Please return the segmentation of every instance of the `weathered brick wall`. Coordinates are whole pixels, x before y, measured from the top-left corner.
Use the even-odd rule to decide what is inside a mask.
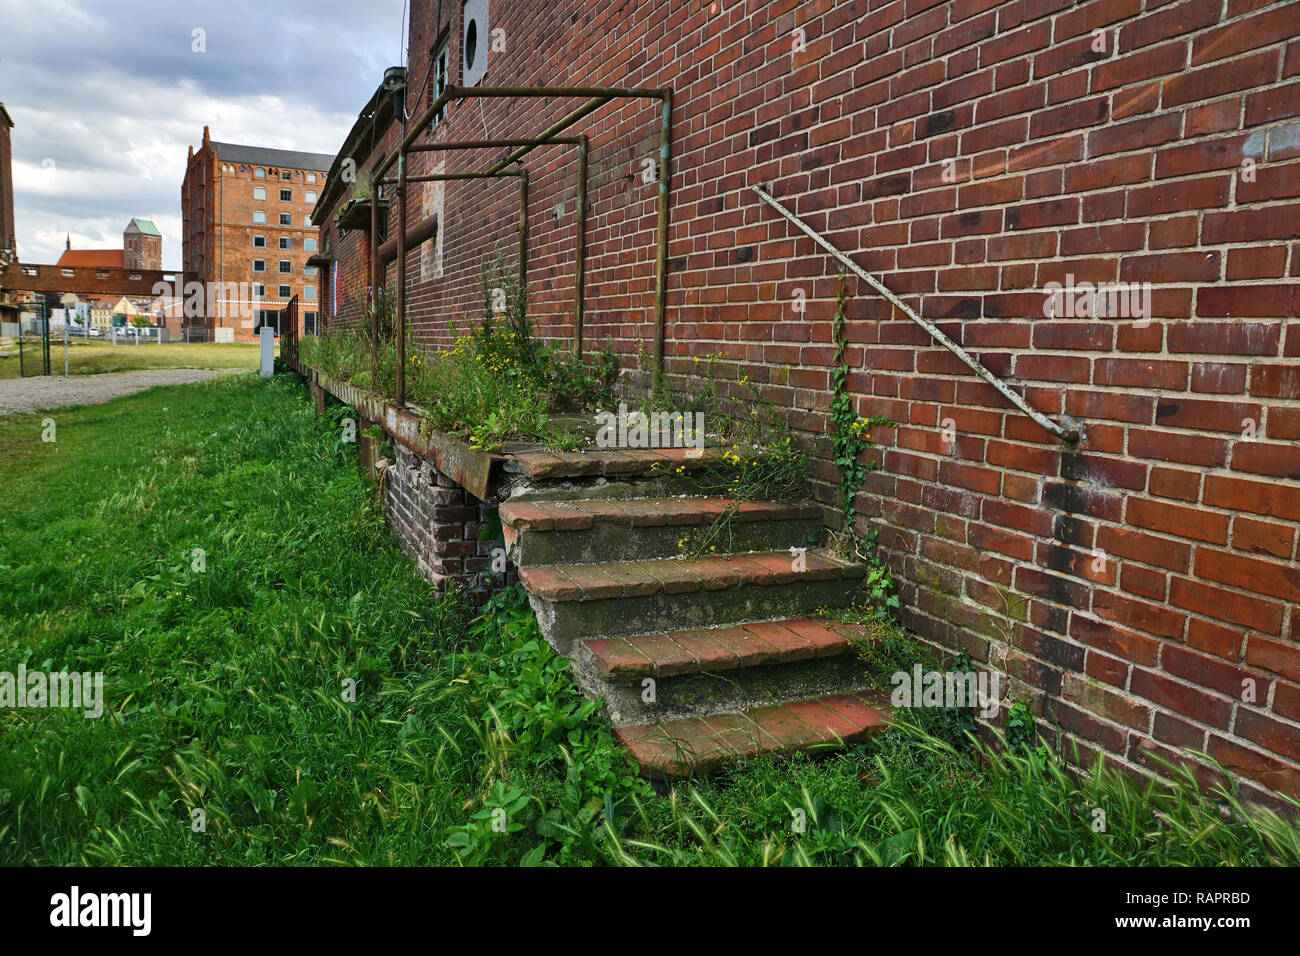
[[[478,541],[480,533],[489,516],[489,508],[429,462],[396,444],[394,461],[388,462],[382,473],[384,501],[389,522],[405,550],[416,562],[423,576],[433,584],[453,582],[473,601],[481,601],[494,588],[514,583],[513,569],[507,574],[492,574],[493,548],[500,547],[500,542]]]
[[[332,221],[321,225],[322,249],[329,243],[327,255],[335,257],[330,271],[321,270],[323,320],[340,327],[353,326],[363,321],[365,297],[369,286],[369,264],[368,233],[360,230],[344,230]],[[336,286],[333,271],[338,273]],[[333,290],[337,287],[337,299]]]
[[[748,191],[761,183],[1048,414],[1075,418],[1086,436],[1078,448],[1059,445],[881,299],[852,284],[850,384],[860,414],[890,416],[859,513],[881,532],[882,551],[901,582],[907,625],[938,646],[964,649],[1013,675],[1049,725],[1120,766],[1140,769],[1183,748],[1202,749],[1260,788],[1300,793],[1300,320],[1300,39],[1300,4],[1236,0],[932,0],[706,3],[493,0],[491,27],[505,30],[506,51],[491,53],[487,84],[670,86],[674,93],[667,371],[680,383],[703,352],[729,355],[728,377],[750,376],[817,451],[818,495],[829,502],[836,475],[825,440],[836,266]],[[639,174],[657,146],[653,103],[614,102],[575,128],[591,137],[586,326],[591,346],[613,334],[630,366],[653,330],[654,189]],[[512,182],[447,185],[442,278],[422,279],[418,251],[408,260],[414,323],[427,341],[445,337],[447,322],[477,309],[479,260],[496,245],[513,257],[518,197]],[[568,339],[573,286],[573,148],[552,146],[530,154],[530,311],[543,332]],[[468,100],[453,105],[435,139],[535,134],[579,102]],[[1066,280],[1151,282],[1151,319],[1045,316],[1044,286]],[[436,27],[451,24],[453,83],[459,75],[460,4],[413,3],[411,92],[423,91]],[[472,156],[449,153],[447,169],[472,169]],[[425,153],[413,160],[416,173],[437,159]]]
[[[152,297],[156,284],[164,282],[170,286],[180,277],[180,273],[160,270],[136,270],[121,268],[71,267],[72,276],[64,276],[64,268],[56,265],[14,262],[0,273],[0,287],[22,291],[40,292],[45,294],[52,307],[59,307],[58,302],[62,295],[70,292],[84,298],[116,296]]]

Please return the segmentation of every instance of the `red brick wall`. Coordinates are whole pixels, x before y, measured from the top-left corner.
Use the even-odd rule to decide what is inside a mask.
[[[172,284],[181,277],[179,273],[160,270],[86,267],[61,267],[56,265],[25,263],[14,263],[0,273],[0,288],[45,293],[52,309],[60,307],[58,301],[62,294],[73,293],[84,299],[117,296],[143,297],[153,299],[155,287],[160,283]],[[72,275],[63,275],[66,268]]]
[[[829,502],[835,475],[825,439],[836,266],[748,191],[760,182],[1050,416],[1076,419],[1086,436],[1078,448],[1059,445],[909,321],[853,282],[850,383],[861,415],[888,415],[899,427],[878,432],[880,466],[858,503],[902,585],[905,623],[937,646],[961,648],[1011,674],[1048,725],[1121,766],[1140,769],[1183,748],[1207,750],[1248,786],[1300,794],[1300,291],[1300,4],[1236,0],[1013,0],[703,3],[493,0],[491,27],[504,29],[507,51],[493,53],[486,84],[670,86],[674,93],[667,369],[675,382],[693,370],[692,356],[722,352],[781,406],[817,453],[818,496]],[[654,101],[613,103],[575,128],[591,137],[586,329],[591,348],[612,334],[627,358],[651,344],[653,316],[654,189],[638,173],[657,148]],[[412,319],[426,341],[445,337],[446,324],[477,307],[479,258],[496,244],[512,258],[518,199],[512,182],[447,184],[442,279],[422,281],[417,252],[410,257]],[[530,154],[530,309],[542,332],[568,340],[573,287],[573,148],[550,146]],[[1152,283],[1152,320],[1045,317],[1043,287],[1066,279]],[[453,104],[437,138],[535,134],[579,102],[468,100]],[[437,3],[412,4],[410,91],[424,87]],[[459,77],[459,3],[440,5],[452,28],[452,83]],[[447,169],[470,169],[474,157],[448,153]],[[412,160],[417,173],[436,159],[427,152]]]

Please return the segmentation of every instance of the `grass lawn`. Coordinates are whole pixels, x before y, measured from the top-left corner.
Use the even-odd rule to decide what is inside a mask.
[[[297,377],[280,375],[157,389],[56,415],[57,441],[43,444],[38,415],[0,416],[0,670],[104,672],[105,715],[95,720],[68,709],[0,708],[0,864],[666,864],[1147,864],[1300,863],[1300,832],[1271,816],[1221,815],[1227,796],[1207,801],[1190,786],[1157,791],[1102,774],[1076,781],[1050,754],[1023,748],[1001,758],[976,751],[960,733],[960,715],[921,711],[872,743],[835,757],[755,760],[716,778],[657,794],[635,776],[594,704],[582,698],[542,640],[522,595],[507,591],[479,617],[425,585],[391,536],[335,417],[317,420]],[[893,671],[912,651],[901,633],[883,644],[875,664]],[[1106,810],[1106,832],[1093,832],[1093,808]]]
[[[128,371],[153,368],[188,367],[216,369],[233,368],[254,370],[258,364],[258,344],[173,343],[133,345],[120,341],[116,347],[105,340],[70,339],[68,346],[69,373],[73,375]],[[15,378],[19,376],[20,364],[16,338],[0,339],[0,378]],[[41,344],[39,338],[25,337],[23,347],[23,365],[28,376],[39,373],[41,366]],[[51,339],[51,372],[62,375],[64,367],[63,342],[61,337]]]

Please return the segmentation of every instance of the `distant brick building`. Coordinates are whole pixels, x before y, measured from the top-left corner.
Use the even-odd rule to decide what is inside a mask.
[[[183,231],[182,250],[187,309],[193,282],[203,285],[201,315],[186,318],[189,326],[204,325],[212,338],[218,329],[232,329],[236,341],[251,341],[262,323],[272,321],[294,295],[298,295],[303,328],[315,329],[320,301],[320,279],[316,269],[305,261],[315,253],[318,236],[310,218],[333,158],[329,155],[214,142],[206,125],[199,149],[190,148],[182,192]]]
[[[65,250],[56,264],[60,267],[73,267],[127,270],[131,272],[158,271],[162,270],[162,237],[156,225],[149,219],[133,218],[123,232],[123,249],[72,250],[70,236],[66,241]]]
[[[162,235],[152,221],[137,218],[133,218],[124,232],[124,266],[130,269],[162,269]]]

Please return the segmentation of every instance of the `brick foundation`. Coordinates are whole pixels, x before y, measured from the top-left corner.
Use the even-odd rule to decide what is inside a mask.
[[[506,586],[518,579],[513,567],[500,574],[492,574],[493,549],[503,547],[500,541],[478,541],[480,531],[489,520],[492,507],[481,501],[427,461],[399,445],[395,445],[395,460],[381,460],[377,468],[382,486],[384,504],[389,523],[407,553],[416,561],[422,575],[431,583],[439,585],[454,581],[473,603],[480,603],[496,588]]]

